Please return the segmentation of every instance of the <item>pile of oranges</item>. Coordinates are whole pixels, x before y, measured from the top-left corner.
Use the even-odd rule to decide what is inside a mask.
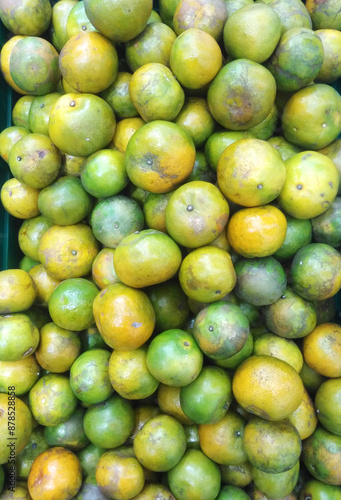
[[[21,220],[17,241],[23,256],[15,268],[0,271],[0,499],[77,500],[341,500],[341,331],[336,303],[341,284],[341,97],[336,88],[341,77],[341,15],[337,0],[260,0],[161,0],[157,6],[150,0],[60,0],[51,5],[48,0],[5,0],[0,3],[0,15],[8,37],[1,50],[1,70],[6,83],[16,92],[11,124],[0,133],[0,154],[9,179],[1,186],[1,204],[10,215]]]

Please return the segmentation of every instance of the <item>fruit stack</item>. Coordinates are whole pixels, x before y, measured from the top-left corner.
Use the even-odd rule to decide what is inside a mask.
[[[341,287],[341,104],[341,16],[339,0],[177,0],[101,0],[0,0],[2,31],[1,70],[4,77],[0,141],[3,263],[0,278],[0,500],[14,498],[38,500],[104,499],[121,500],[341,500],[341,337],[339,291]],[[13,251],[17,241],[20,257]]]

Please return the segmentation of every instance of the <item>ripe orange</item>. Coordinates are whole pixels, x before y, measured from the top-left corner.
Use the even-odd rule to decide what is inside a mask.
[[[289,420],[296,428],[300,436],[301,440],[308,438],[315,430],[318,423],[317,414],[316,415],[314,404],[305,387],[303,398],[301,403],[297,409],[289,416]]]
[[[217,40],[221,38],[224,26],[227,16],[226,8],[223,0],[180,0],[175,10],[173,19],[174,30],[178,36],[185,31],[194,28],[200,29],[208,33]]]
[[[305,361],[312,369],[327,377],[336,378],[341,376],[341,328],[339,325],[332,323],[325,323],[316,327],[309,335],[304,338],[303,345],[303,353]]]

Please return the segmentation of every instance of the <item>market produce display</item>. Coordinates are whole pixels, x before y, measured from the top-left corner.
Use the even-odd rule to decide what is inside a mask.
[[[138,0],[0,0],[1,91],[11,98],[0,103],[3,122],[0,130],[1,192],[4,248],[15,248],[0,272],[0,500],[341,500],[341,13],[339,0]]]

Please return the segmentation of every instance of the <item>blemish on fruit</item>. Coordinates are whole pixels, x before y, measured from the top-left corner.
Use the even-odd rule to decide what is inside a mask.
[[[193,211],[193,207],[194,209],[193,205],[188,205],[187,207],[187,211]]]

